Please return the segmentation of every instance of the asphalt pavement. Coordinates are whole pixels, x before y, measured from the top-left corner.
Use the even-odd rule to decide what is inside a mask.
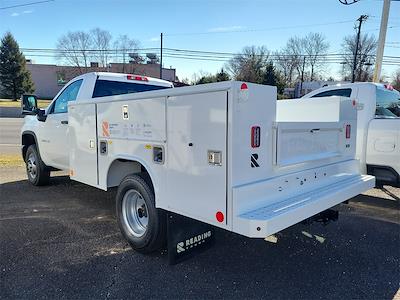
[[[0,154],[20,154],[20,149],[21,141],[20,132],[23,122],[23,118],[0,118]]]
[[[369,194],[356,197],[347,205],[341,205],[339,220],[326,226],[320,224],[292,226],[278,235],[278,243],[269,243],[259,239],[251,239],[221,230],[216,231],[217,244],[205,252],[189,260],[174,266],[168,265],[166,250],[149,255],[142,255],[132,250],[121,236],[116,223],[114,202],[115,190],[106,192],[72,181],[66,176],[53,177],[50,186],[34,187],[26,182],[23,168],[2,167],[1,171],[0,204],[0,298],[26,299],[39,298],[48,299],[125,298],[146,299],[153,298],[222,299],[264,298],[273,299],[392,299],[399,289],[400,275],[400,234],[399,203],[400,189],[389,188],[386,192],[372,190]]]

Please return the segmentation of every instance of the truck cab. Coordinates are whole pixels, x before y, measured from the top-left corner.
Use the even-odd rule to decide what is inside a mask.
[[[389,85],[367,82],[357,83],[340,84],[321,88],[311,92],[302,97],[304,99],[334,96],[339,96],[348,97],[355,101],[358,107],[357,128],[357,146],[356,155],[361,164],[361,168],[364,173],[370,174],[376,176],[377,184],[380,185],[386,184],[396,186],[400,186],[400,99],[400,93]]]
[[[28,147],[33,144],[35,144],[42,161],[48,169],[52,169],[69,170],[69,160],[67,132],[69,130],[68,121],[68,103],[73,102],[84,102],[103,97],[134,93],[162,89],[172,88],[173,84],[167,81],[138,75],[100,72],[91,72],[76,77],[67,83],[54,98],[47,108],[43,110],[36,116],[26,116],[21,132],[22,136],[22,154],[25,161]]]

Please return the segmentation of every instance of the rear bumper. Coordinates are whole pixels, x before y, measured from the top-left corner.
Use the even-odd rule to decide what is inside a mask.
[[[247,211],[234,216],[233,221],[233,231],[248,237],[263,238],[280,231],[347,200],[375,186],[375,177],[367,175],[353,175],[351,176],[346,176],[346,178],[305,193],[290,197],[280,201],[275,201],[266,205],[261,205],[256,208]],[[268,198],[268,191],[265,191],[265,203],[271,202]]]

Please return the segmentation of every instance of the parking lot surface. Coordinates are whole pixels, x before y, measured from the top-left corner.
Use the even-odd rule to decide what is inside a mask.
[[[393,299],[398,292],[400,279],[400,235],[399,202],[400,189],[389,188],[384,192],[376,190],[352,199],[349,205],[341,205],[339,220],[326,226],[320,224],[306,225],[298,224],[282,232],[278,237],[278,243],[269,243],[259,239],[250,239],[220,230],[216,232],[217,242],[214,247],[191,259],[175,266],[168,265],[166,250],[149,255],[143,255],[131,250],[121,235],[116,225],[114,201],[115,191],[105,192],[70,180],[65,176],[52,177],[51,185],[44,187],[33,187],[27,183],[23,167],[2,167],[0,177],[1,182],[0,193],[0,298],[59,298],[72,299],[95,298],[133,298],[137,299],[162,298],[221,298],[234,299],[243,298],[294,299],[342,299],[346,298],[371,299]]]

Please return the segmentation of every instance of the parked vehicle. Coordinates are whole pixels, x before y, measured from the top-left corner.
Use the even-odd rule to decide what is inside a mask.
[[[89,74],[79,77],[68,84],[53,101],[45,112],[39,111],[24,101],[24,112],[38,115],[26,116],[22,132],[23,155],[27,165],[28,180],[35,185],[48,183],[50,171],[54,168],[68,170],[72,179],[105,190],[118,186],[116,199],[117,217],[121,231],[135,250],[149,252],[159,248],[166,239],[166,213],[174,213],[253,238],[264,238],[326,210],[375,186],[374,176],[360,175],[359,164],[355,157],[356,133],[350,130],[356,126],[356,108],[348,98],[335,97],[306,101],[277,101],[276,87],[233,81],[171,89],[153,90],[170,86],[164,82],[147,79],[152,91],[122,95],[97,95],[96,87],[104,75]],[[198,245],[211,235],[208,231],[176,245],[177,253]],[[64,116],[56,116],[61,109]]]
[[[358,83],[340,84],[332,86],[327,86],[316,90],[302,97],[302,99],[315,98],[331,96],[340,96],[349,97],[356,102],[359,109],[357,121],[357,157],[360,161],[362,170],[364,174],[370,174],[375,176],[379,187],[384,184],[400,187],[400,93],[389,85],[366,82],[364,83]]]

